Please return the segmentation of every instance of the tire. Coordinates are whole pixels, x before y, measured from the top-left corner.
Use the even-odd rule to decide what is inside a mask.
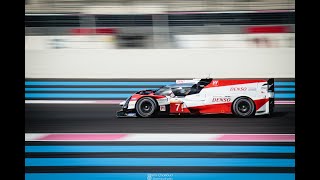
[[[149,97],[146,97],[139,99],[136,105],[136,112],[139,117],[150,117],[154,116],[158,109],[158,107],[157,103],[153,98]]]
[[[241,97],[237,99],[236,99],[233,104],[232,109],[234,114],[239,117],[249,117],[254,115],[255,113],[255,105],[252,99],[245,97]]]

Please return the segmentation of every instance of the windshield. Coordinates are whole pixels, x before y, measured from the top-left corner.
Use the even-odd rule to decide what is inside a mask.
[[[175,96],[184,96],[188,95],[191,90],[191,87],[176,87],[178,88],[173,88],[172,91],[173,92]]]
[[[165,86],[158,89],[154,94],[156,95],[171,96],[173,94],[175,96],[184,96],[197,93],[200,91],[197,91],[196,86],[197,88],[196,84],[173,84],[171,85]]]
[[[153,94],[157,95],[170,96],[172,93],[172,91],[170,87],[164,87],[160,88]]]

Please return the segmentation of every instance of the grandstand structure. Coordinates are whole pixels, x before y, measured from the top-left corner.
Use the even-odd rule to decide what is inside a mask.
[[[186,11],[245,11],[268,10],[290,10],[295,9],[295,0],[26,0],[26,13],[78,13],[120,14],[127,13],[135,14],[139,14],[167,12]]]
[[[25,8],[25,23],[26,49],[71,48],[71,49],[86,48],[110,49],[135,48],[233,48],[295,48],[295,0],[161,0],[46,0],[27,0]]]

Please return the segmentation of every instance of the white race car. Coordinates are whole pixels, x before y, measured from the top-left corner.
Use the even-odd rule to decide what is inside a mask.
[[[121,111],[117,111],[117,117],[150,117],[159,115],[182,114],[233,114],[242,117],[247,117],[257,115],[268,115],[272,113],[274,108],[274,79],[272,78],[267,80],[259,79],[217,79],[207,78],[205,79],[177,80],[175,84],[164,86],[156,90],[142,90],[137,92],[120,104],[122,107]]]

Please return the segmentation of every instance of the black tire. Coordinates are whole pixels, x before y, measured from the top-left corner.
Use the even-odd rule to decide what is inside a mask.
[[[157,102],[152,98],[150,97],[144,97],[140,99],[139,99],[137,103],[136,104],[136,111],[138,116],[141,117],[152,117],[157,112],[158,108]]]
[[[237,99],[233,102],[233,104],[232,109],[234,114],[239,117],[249,117],[254,115],[255,113],[255,105],[252,99],[245,97],[241,97]]]

